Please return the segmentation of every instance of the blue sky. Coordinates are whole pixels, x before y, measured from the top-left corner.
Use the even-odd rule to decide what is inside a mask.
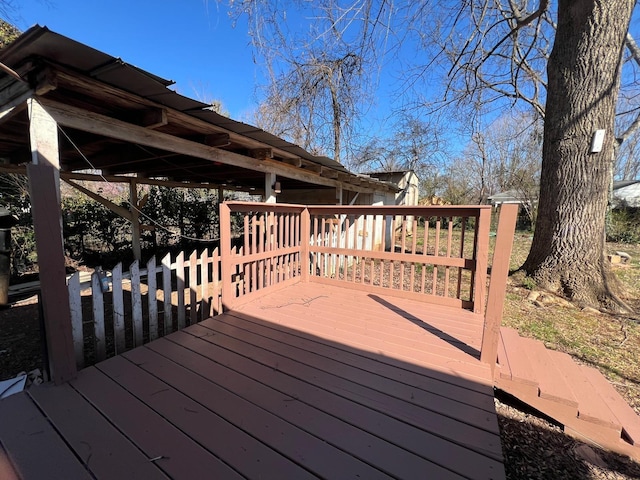
[[[220,6],[213,0],[154,1],[144,0],[30,0],[19,6],[14,21],[23,31],[36,23],[160,76],[177,82],[172,88],[187,96],[201,100],[218,99],[234,119],[247,120],[256,104],[254,86],[261,80],[258,67],[254,64],[246,24],[239,24],[233,28],[224,5]]]

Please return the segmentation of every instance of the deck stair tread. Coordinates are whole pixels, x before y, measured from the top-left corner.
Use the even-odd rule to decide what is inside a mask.
[[[565,431],[579,438],[596,441],[600,446],[629,455],[640,461],[640,418],[601,373],[594,368],[577,364],[568,354],[547,349],[541,341],[520,337],[515,329],[502,327],[498,348],[498,364],[494,374],[494,382],[496,387],[512,395],[565,426]]]
[[[584,366],[580,366],[584,374],[595,387],[599,394],[607,403],[609,407],[621,424],[625,435],[631,444],[636,446],[640,445],[640,418],[635,412],[615,389],[606,378],[601,375],[597,370]]]
[[[532,368],[532,372],[538,381],[539,389],[539,397],[553,401],[575,408],[577,416],[577,412],[578,402],[568,384],[556,365],[553,359],[542,342],[529,338],[521,338],[522,347],[521,351],[528,355]]]
[[[587,376],[585,371],[590,370],[601,378],[603,378],[599,372],[593,368],[579,365],[566,353],[549,350],[549,354],[554,360],[560,373],[568,384],[579,403],[578,408],[578,418],[582,420],[594,423],[609,428],[621,431],[621,423],[611,410],[606,400],[602,397],[600,393],[602,389],[592,383]]]
[[[528,356],[521,347],[520,342],[521,338],[515,329],[502,327],[500,342],[502,344],[500,350],[505,353],[505,357],[500,359],[500,363],[505,365],[508,370],[503,370],[501,373],[502,378],[516,382],[535,386],[539,385],[534,376],[531,364]]]

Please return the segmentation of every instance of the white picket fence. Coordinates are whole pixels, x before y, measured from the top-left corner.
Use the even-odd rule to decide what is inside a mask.
[[[128,272],[123,272],[122,262],[115,266],[111,272],[106,272],[111,286],[109,292],[103,292],[99,273],[93,272],[89,281],[82,282],[80,271],[68,278],[68,285],[74,347],[78,368],[138,346],[217,314],[221,313],[221,301],[220,256],[217,248],[212,251],[208,249],[201,252],[193,251],[187,258],[182,251],[173,259],[169,253],[158,262],[154,256],[147,262],[146,267],[141,269],[138,261],[132,262]]]

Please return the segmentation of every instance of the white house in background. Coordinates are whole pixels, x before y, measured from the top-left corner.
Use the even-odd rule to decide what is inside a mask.
[[[520,192],[517,190],[507,190],[509,191],[502,192],[489,196],[488,199],[492,206],[499,206],[502,204],[528,204],[529,200]]]
[[[627,206],[630,207],[640,207],[640,179],[635,180],[615,181],[613,184],[613,198],[612,202],[615,207]]]

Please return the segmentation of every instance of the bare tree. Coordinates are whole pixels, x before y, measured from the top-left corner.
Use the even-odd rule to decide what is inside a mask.
[[[545,120],[538,222],[531,251],[523,268],[544,287],[586,304],[626,308],[619,299],[604,254],[604,231],[609,187],[612,176],[615,147],[640,128],[640,116],[631,116],[630,123],[614,134],[614,120],[621,80],[626,77],[621,67],[638,66],[640,54],[628,31],[631,14],[635,5],[633,0],[488,0],[454,2],[407,2],[400,5],[384,0],[352,0],[346,4],[337,0],[317,1],[319,11],[315,38],[326,40],[329,34],[340,42],[327,44],[333,53],[335,45],[359,45],[360,72],[369,71],[364,65],[377,57],[370,52],[387,52],[392,43],[398,48],[418,48],[414,54],[404,51],[402,58],[415,60],[403,79],[403,91],[413,87],[427,91],[433,86],[434,73],[444,80],[444,92],[440,102],[429,104],[432,110],[453,106],[464,115],[474,114],[474,108],[480,101],[485,112],[491,109],[499,111],[524,103]],[[266,22],[288,42],[286,51],[296,53],[292,45],[300,45],[310,51],[307,44],[283,34],[282,25]],[[594,130],[606,130],[602,151],[590,153],[589,147]],[[246,0],[243,4],[263,4],[266,0]],[[622,62],[625,45],[631,61]],[[356,22],[360,27],[345,34]]]
[[[372,33],[389,12],[384,1],[379,4],[367,1],[344,6],[332,0],[317,2],[290,2],[283,6],[266,0],[230,1],[232,16],[248,15],[250,34],[258,59],[264,63],[269,79],[263,102],[257,112],[259,126],[289,139],[314,152],[331,155],[337,161],[344,161],[344,156],[350,154],[350,138],[355,121],[361,117],[369,106],[371,73],[377,68],[375,59],[380,51]],[[308,30],[303,32],[290,30],[289,26],[303,21]]]

